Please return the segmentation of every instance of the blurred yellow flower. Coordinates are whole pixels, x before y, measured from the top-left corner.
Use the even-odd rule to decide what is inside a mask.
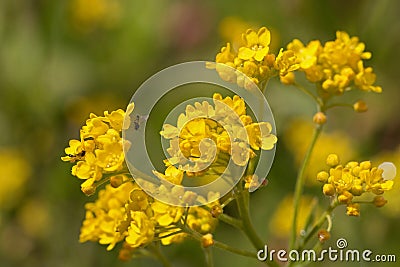
[[[70,9],[72,22],[75,27],[82,32],[86,32],[94,30],[99,28],[102,29],[112,28],[117,24],[121,17],[121,13],[122,9],[120,0],[73,0],[70,4]]]
[[[286,195],[277,206],[275,211],[272,216],[269,226],[270,232],[277,237],[282,239],[290,237],[293,215],[293,200],[294,200],[292,195]],[[300,201],[298,215],[297,220],[298,220],[296,233],[300,233],[300,231],[304,229],[306,221],[310,214],[312,207],[311,203],[313,202],[313,198],[311,196],[303,195]]]
[[[241,34],[254,25],[243,20],[239,17],[235,17],[231,16],[232,17],[225,17],[219,24],[219,32],[224,41],[228,41],[233,43],[234,47],[239,47],[242,43],[242,41]]]
[[[36,238],[40,238],[45,236],[48,234],[48,230],[52,222],[51,217],[50,208],[49,204],[45,201],[41,199],[37,198],[31,198],[26,201],[20,208],[17,215],[18,222],[22,227],[24,229],[25,233],[32,237]],[[34,220],[31,219],[34,214]]]
[[[16,149],[10,148],[0,148],[0,162],[4,163],[1,170],[0,175],[1,186],[0,187],[0,210],[4,210],[13,207],[17,202],[22,195],[24,191],[26,183],[28,179],[31,174],[31,166],[24,156],[19,153]]]
[[[309,164],[306,170],[306,185],[318,185],[314,176],[320,171],[321,166],[325,166],[325,160],[329,154],[333,152],[341,156],[342,161],[348,161],[354,158],[357,154],[353,144],[353,140],[345,132],[339,131],[332,132],[323,132],[315,145]],[[283,138],[286,146],[294,155],[295,163],[299,166],[304,156],[312,135],[313,127],[312,123],[305,120],[296,120],[291,122],[286,130]]]

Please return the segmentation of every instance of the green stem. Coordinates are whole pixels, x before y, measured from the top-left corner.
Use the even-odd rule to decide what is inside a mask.
[[[239,188],[240,192],[238,193],[237,200],[237,204],[240,216],[243,226],[242,230],[257,251],[264,249],[265,244],[262,240],[258,235],[251,221],[249,210],[249,191],[247,190],[240,190]],[[273,267],[278,267],[279,265],[274,261],[270,261],[268,262],[263,262],[266,264]],[[240,183],[238,187],[242,186]]]
[[[294,200],[293,215],[291,233],[291,237],[289,245],[289,249],[294,249],[295,244],[297,235],[297,226],[298,212],[301,198],[305,181],[305,171],[307,167],[311,157],[312,152],[315,146],[317,140],[322,130],[322,125],[319,125],[315,128],[311,142],[306,153],[300,169],[297,177],[294,195]]]
[[[218,217],[219,220],[234,227],[238,229],[243,229],[243,225],[242,221],[239,220],[228,215],[224,214],[220,214]]]
[[[236,254],[243,256],[257,259],[257,257],[256,253],[232,247],[222,242],[214,240],[214,242],[213,246],[217,247],[217,248],[225,250],[230,252]],[[202,239],[202,235],[186,226],[182,229],[193,238],[200,242],[201,244]]]
[[[214,267],[213,256],[212,252],[212,248],[208,247],[209,248],[203,248],[203,250],[205,257],[206,266],[209,267]]]
[[[331,203],[331,204],[328,208],[319,218],[316,222],[311,230],[305,235],[303,243],[298,249],[300,250],[304,248],[308,242],[316,233],[322,226],[325,222],[329,216],[331,216],[332,211],[338,206],[338,203],[335,201]],[[330,230],[329,228],[328,232]]]
[[[335,103],[333,104],[327,105],[325,106],[325,110],[326,110],[336,107],[344,107],[353,109],[353,105],[352,104],[342,103]]]
[[[293,85],[296,87],[304,93],[312,98],[319,106],[323,106],[323,103],[321,99],[316,96],[306,88],[300,84],[296,83]]]
[[[242,220],[243,227],[242,229],[250,241],[257,250],[264,248],[264,243],[258,235],[251,221],[250,215],[249,212],[249,205],[248,203],[249,193],[247,190],[243,190],[238,194],[237,199],[237,204],[241,220]]]
[[[161,262],[164,267],[172,267],[172,266],[168,260],[161,252],[158,244],[154,244],[156,245],[151,246],[152,252],[153,252],[155,257]]]

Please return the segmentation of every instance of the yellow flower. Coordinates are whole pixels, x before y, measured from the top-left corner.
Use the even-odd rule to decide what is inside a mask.
[[[341,160],[348,161],[356,156],[356,151],[352,145],[353,141],[346,132],[338,131],[334,131],[332,132],[323,132],[317,142],[312,153],[309,165],[306,170],[307,184],[310,185],[319,185],[314,177],[321,170],[321,166],[325,166],[325,160],[331,151],[341,156]],[[313,126],[311,122],[300,120],[296,120],[290,123],[283,138],[286,146],[294,155],[295,162],[299,167],[303,158],[312,136]]]
[[[183,171],[179,169],[172,165],[169,165],[165,171],[165,174],[160,173],[156,171],[153,171],[154,174],[159,177],[159,178],[164,179],[174,184],[179,185],[181,184],[183,177]]]
[[[229,63],[229,62],[233,64],[235,58],[235,54],[232,51],[231,44],[228,42],[226,46],[221,48],[221,52],[216,55],[216,62],[219,63]]]
[[[244,47],[240,47],[238,53],[238,57],[243,60],[253,59],[257,61],[262,61],[269,51],[269,45],[271,40],[270,31],[265,27],[263,27],[258,30],[257,34],[253,29],[248,29],[242,36],[243,41],[245,45]]]
[[[124,219],[126,215],[125,205],[128,201],[130,192],[134,187],[133,183],[127,182],[117,188],[114,188],[108,185],[98,193],[98,198],[95,202],[86,204],[85,206],[86,212],[85,219],[82,224],[80,236],[80,242],[93,241],[102,244],[108,244],[107,250],[113,249],[116,244],[124,239],[126,232],[117,231],[120,224]]]
[[[300,62],[299,67],[303,70],[304,70],[308,69],[317,64],[317,58],[322,48],[321,44],[320,42],[316,40],[310,42],[306,47],[299,39],[295,39],[287,45],[287,50],[293,51]]]
[[[188,176],[197,176],[206,174],[210,168],[213,173],[222,173],[229,159],[225,155],[231,155],[234,163],[240,166],[244,166],[248,162],[249,158],[255,155],[251,148],[255,150],[271,150],[277,141],[276,136],[271,133],[272,127],[270,123],[266,122],[254,123],[251,118],[246,113],[246,106],[244,100],[238,96],[228,97],[222,98],[221,94],[214,94],[213,98],[214,102],[213,106],[206,102],[200,103],[197,102],[193,105],[187,105],[185,113],[180,114],[177,121],[177,127],[169,124],[164,125],[163,129],[160,133],[163,137],[170,140],[170,145],[167,151],[171,157],[166,160],[166,166],[178,164],[179,168],[185,171]],[[172,167],[168,167],[164,175],[157,172],[154,173],[161,178],[181,183],[183,174]]]
[[[200,206],[196,206],[198,207],[191,207],[187,216],[187,220],[186,221],[188,226],[192,229],[202,234],[206,234],[211,232],[214,231],[218,221],[216,218],[214,218],[210,212],[204,208]]]
[[[246,128],[249,138],[249,143],[251,147],[255,150],[259,150],[260,148],[264,150],[271,150],[274,146],[277,141],[277,137],[275,135],[271,134],[272,128],[271,124],[267,122],[262,122],[260,123],[253,123],[250,125],[246,126]]]
[[[295,55],[295,54],[292,50],[283,51],[283,48],[281,48],[275,62],[275,68],[279,71],[279,75],[282,76],[286,76],[287,74],[299,69],[300,66],[299,61]]]
[[[354,82],[357,87],[364,91],[372,91],[377,93],[381,93],[383,89],[379,86],[374,86],[373,84],[375,83],[376,79],[376,74],[373,73],[373,68],[369,67],[365,69],[363,65],[363,61],[360,60],[357,65],[358,69],[358,73],[356,74]]]
[[[350,204],[346,206],[346,214],[349,216],[360,216],[360,205],[356,203],[354,204]]]
[[[151,208],[153,210],[154,214],[154,218],[158,225],[163,226],[168,226],[179,221],[183,215],[184,209],[183,207],[173,206],[168,205],[158,201],[154,201],[154,203],[152,203]]]
[[[154,223],[144,212],[138,211],[131,211],[131,215],[132,220],[131,220],[127,235],[125,239],[126,243],[135,248],[136,247],[143,246],[150,243],[154,237],[155,228]]]
[[[271,39],[270,31],[266,27],[262,27],[257,32],[251,29],[242,34],[243,44],[236,52],[229,43],[221,49],[221,52],[216,55],[215,61],[223,64],[217,64],[215,68],[222,79],[231,82],[235,82],[240,86],[250,90],[253,87],[267,81],[271,77],[279,75],[283,76],[298,68],[296,57],[292,51],[281,51],[276,62],[275,59],[275,55],[269,53],[269,47]]]

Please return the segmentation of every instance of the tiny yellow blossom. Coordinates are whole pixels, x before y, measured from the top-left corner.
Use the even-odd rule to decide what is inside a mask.
[[[349,216],[360,216],[360,205],[356,203],[354,204],[350,204],[346,206],[346,214]]]
[[[204,235],[203,235],[201,239],[202,246],[205,248],[212,246],[214,244],[213,235],[209,233]]]

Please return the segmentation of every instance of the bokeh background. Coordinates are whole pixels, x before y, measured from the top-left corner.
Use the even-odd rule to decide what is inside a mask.
[[[226,41],[235,41],[242,31],[249,27],[268,26],[272,32],[272,49],[276,52],[294,38],[307,42],[317,38],[323,42],[334,39],[336,30],[344,30],[350,34],[359,36],[373,56],[366,65],[373,66],[384,92],[380,95],[355,93],[343,98],[350,103],[361,97],[368,102],[370,110],[360,115],[344,108],[329,111],[327,133],[321,138],[308,171],[308,184],[302,214],[306,214],[314,197],[318,198],[322,207],[329,203],[322,195],[320,186],[313,181],[316,172],[324,168],[323,159],[328,153],[337,152],[346,160],[373,160],[379,163],[385,160],[390,160],[400,165],[400,121],[398,117],[400,92],[398,80],[400,55],[400,20],[398,14],[400,2],[393,0],[349,0],[327,1],[314,0],[250,1],[206,0],[202,1],[132,0],[34,0],[1,0],[0,5],[0,266],[53,266],[159,266],[157,261],[139,259],[126,263],[117,261],[117,251],[106,252],[105,247],[94,243],[78,244],[80,224],[84,216],[84,203],[94,199],[81,193],[78,179],[70,174],[70,165],[60,160],[69,139],[78,137],[80,127],[91,112],[100,114],[105,110],[124,109],[135,89],[155,72],[173,64],[195,60],[213,60],[215,55]],[[269,247],[285,248],[290,216],[290,194],[293,190],[297,166],[310,136],[311,126],[309,122],[315,110],[310,100],[294,88],[270,82],[267,89],[268,99],[275,116],[280,142],[269,178],[269,186],[254,192],[251,202],[254,221]],[[381,209],[363,206],[359,218],[347,217],[343,208],[334,213],[332,239],[326,244],[334,246],[336,239],[342,237],[347,239],[350,248],[371,249],[376,253],[395,254],[400,262],[399,232],[400,209],[399,186],[388,196],[389,204]],[[189,241],[183,244],[166,247],[164,251],[174,266],[204,266],[204,259],[198,243]],[[215,249],[215,266],[262,266],[259,262]],[[215,237],[236,246],[251,249],[249,242],[232,228],[219,224]],[[396,264],[336,263],[331,266],[397,266]],[[319,266],[330,266],[328,262]]]

